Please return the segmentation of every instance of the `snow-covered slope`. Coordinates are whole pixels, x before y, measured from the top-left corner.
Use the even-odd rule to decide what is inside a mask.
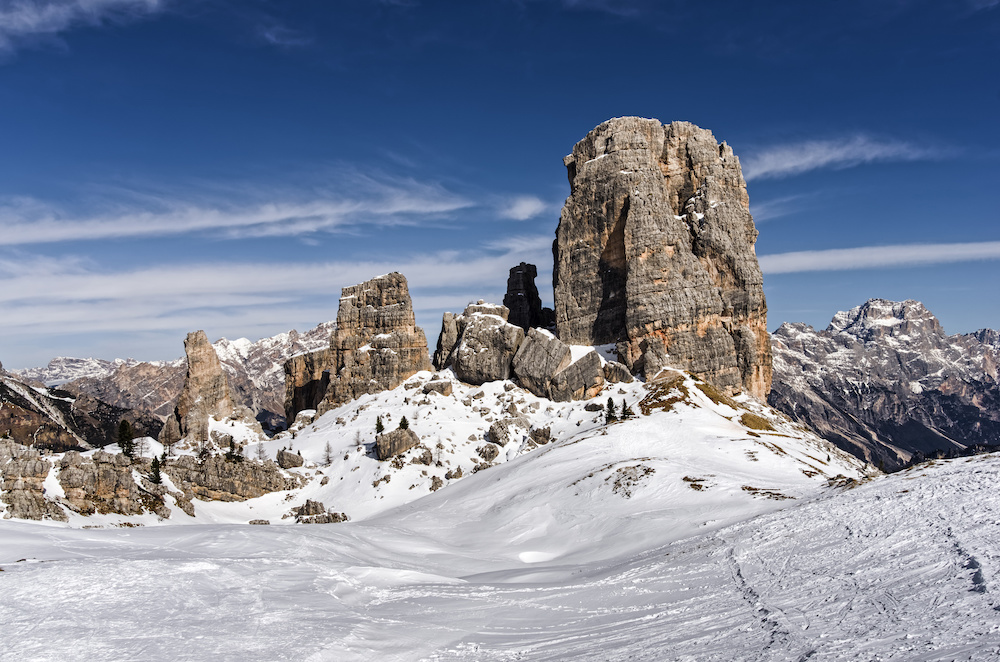
[[[663,489],[651,481],[627,499],[600,486],[570,492],[564,476],[519,475],[517,460],[466,479],[464,484],[362,522],[323,526],[269,527],[222,525],[84,530],[0,521],[1,622],[9,645],[0,650],[2,660],[274,660],[901,660],[995,660],[1000,653],[1000,624],[995,593],[1000,565],[1000,506],[993,496],[1000,473],[1000,457],[983,456],[923,466],[848,489],[826,489],[792,502],[758,501],[770,512],[754,515],[748,510],[731,524],[686,528],[714,513],[677,508],[671,525],[644,494]],[[617,534],[592,536],[579,528],[589,518],[591,528]]]

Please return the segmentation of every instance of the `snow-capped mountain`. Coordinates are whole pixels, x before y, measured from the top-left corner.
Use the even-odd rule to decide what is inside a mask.
[[[167,361],[141,362],[130,359],[111,360],[62,358],[53,359],[46,367],[12,371],[22,378],[62,387],[74,393],[84,393],[116,406],[150,413],[162,417],[169,414],[182,388],[186,367],[184,358]],[[303,333],[293,330],[254,342],[244,338],[233,340],[222,338],[213,344],[227,373],[234,395],[240,403],[249,407],[265,425],[276,425],[284,420],[284,362],[293,355],[316,350],[328,345],[335,323],[325,322]]]
[[[916,456],[962,451],[970,446],[1000,444],[1000,392],[997,369],[1000,334],[988,329],[965,335],[946,335],[937,319],[920,302],[873,299],[860,306],[836,314],[827,329],[820,332],[805,324],[784,324],[772,334],[774,378],[769,403],[845,449],[888,470],[899,468]]]
[[[49,362],[47,366],[9,371],[21,379],[27,381],[39,382],[49,387],[56,387],[77,379],[94,378],[98,379],[106,377],[122,366],[129,366],[140,363],[133,359],[116,359],[112,361],[93,358],[56,357]]]

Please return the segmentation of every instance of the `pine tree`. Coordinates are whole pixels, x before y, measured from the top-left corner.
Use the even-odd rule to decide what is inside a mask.
[[[162,483],[162,478],[160,469],[161,465],[159,458],[154,457],[152,461],[150,473],[149,477],[151,482],[158,485]]]
[[[266,453],[262,444],[262,442],[258,442],[256,449],[256,456],[259,461],[263,462],[267,458]]]
[[[626,420],[634,417],[635,415],[631,407],[627,405],[624,398],[622,402],[621,419]]]
[[[328,465],[332,464],[333,460],[332,449],[328,440],[324,447],[324,464]]]
[[[117,442],[123,454],[131,460],[134,456],[135,452],[134,435],[133,429],[130,422],[126,419],[122,419],[119,424]]]
[[[606,422],[610,423],[617,420],[618,418],[616,411],[616,407],[613,399],[609,397],[606,408]]]
[[[378,416],[376,420],[376,427],[375,425],[376,434],[382,434],[384,431],[384,425],[381,416]]]
[[[405,430],[409,428],[409,423],[405,416],[402,416],[399,425],[399,429],[401,430]]]

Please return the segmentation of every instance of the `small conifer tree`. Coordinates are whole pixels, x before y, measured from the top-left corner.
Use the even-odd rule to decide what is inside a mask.
[[[405,430],[409,428],[409,423],[405,416],[401,417],[398,429]]]
[[[631,407],[627,405],[624,398],[622,402],[621,416],[622,420],[626,420],[634,417],[635,415]]]
[[[609,423],[618,420],[616,406],[612,398],[609,397],[606,408],[606,422]]]
[[[149,478],[152,483],[159,485],[162,481],[161,470],[160,471],[161,465],[159,458],[154,456],[151,465],[150,474]]]
[[[384,431],[384,425],[381,416],[378,416],[376,420],[376,427],[375,425],[376,434],[382,434]]]
[[[134,436],[134,432],[130,422],[126,419],[122,419],[119,425],[117,438],[117,442],[123,454],[130,459],[134,458],[135,451]]]
[[[332,464],[333,460],[332,449],[328,440],[324,447],[324,464],[328,465]]]

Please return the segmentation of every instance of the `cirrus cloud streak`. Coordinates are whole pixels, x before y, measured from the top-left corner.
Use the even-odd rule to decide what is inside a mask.
[[[858,247],[853,248],[801,251],[759,256],[759,261],[762,271],[767,274],[888,268],[1000,259],[1000,241],[986,242],[923,244],[912,244]]]

